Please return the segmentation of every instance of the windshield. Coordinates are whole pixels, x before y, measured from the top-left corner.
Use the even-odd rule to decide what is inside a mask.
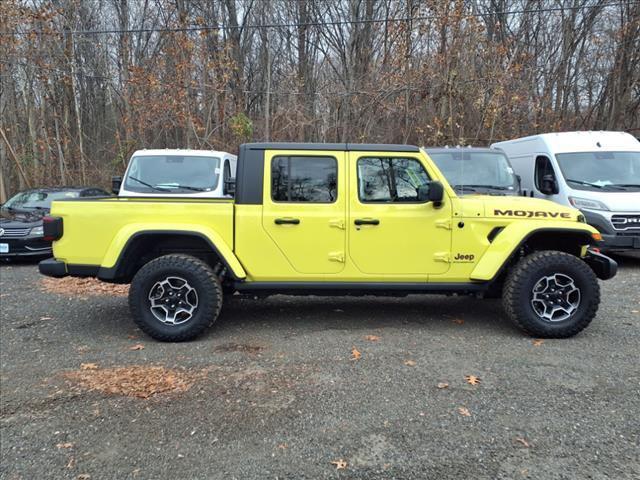
[[[75,191],[58,191],[54,192],[32,191],[28,191],[19,193],[8,200],[3,206],[3,208],[10,209],[22,209],[26,210],[31,209],[50,209],[51,203],[52,201],[70,198],[75,198],[79,197],[79,192]]]
[[[465,185],[476,187],[496,188],[506,190],[514,190],[517,183],[512,169],[505,155],[499,152],[465,151],[454,150],[450,152],[431,152],[427,150],[428,155],[433,159],[448,181],[454,187],[461,187]]]
[[[567,183],[574,189],[597,191],[622,191],[627,190],[640,191],[640,152],[582,152],[580,153],[570,153],[556,154],[556,159]]]
[[[216,188],[220,174],[220,159],[216,157],[169,155],[160,156],[137,156],[132,158],[130,167],[126,177],[124,187],[129,191],[144,193],[180,193],[198,191],[210,191]]]

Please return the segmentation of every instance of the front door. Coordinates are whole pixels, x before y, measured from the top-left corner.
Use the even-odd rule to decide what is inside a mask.
[[[274,152],[265,152],[265,195],[263,207],[263,227],[296,272],[303,274],[335,274],[343,270],[345,263],[345,241],[346,191],[345,156],[343,152],[287,151],[282,153]]]
[[[418,200],[418,188],[429,182],[430,177],[419,155],[363,152],[349,152],[350,181],[350,200],[348,220],[349,236],[349,256],[359,270],[367,274],[425,278],[430,274],[443,274],[449,269],[448,257],[451,247],[451,203],[446,199],[440,206]]]

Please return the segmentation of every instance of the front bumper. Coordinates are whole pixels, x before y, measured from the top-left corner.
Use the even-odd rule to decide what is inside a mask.
[[[614,228],[610,218],[615,215],[625,215],[626,213],[620,212],[596,211],[584,209],[580,211],[584,214],[587,223],[596,228],[602,235],[603,241],[597,246],[604,251],[614,251],[635,250],[640,249],[640,232],[637,228],[631,227],[623,230]],[[632,212],[627,215],[636,215],[636,212]]]
[[[603,250],[635,250],[640,249],[640,234],[636,235],[612,235],[602,234],[603,241],[600,247]]]
[[[614,260],[602,254],[590,250],[583,259],[592,269],[598,278],[602,280],[606,280],[612,278],[616,275],[618,265]]]
[[[4,253],[0,253],[0,258],[34,257],[52,256],[52,249],[51,242],[46,242],[41,237],[5,238],[0,237],[0,243],[7,244],[8,246],[8,252]]]

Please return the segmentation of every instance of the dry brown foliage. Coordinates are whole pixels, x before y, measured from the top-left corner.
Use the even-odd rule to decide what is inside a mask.
[[[65,277],[60,279],[52,278],[45,278],[41,280],[41,287],[44,291],[61,295],[70,296],[86,296],[90,295],[121,296],[127,296],[129,289],[129,285],[114,284],[102,282],[96,279],[92,278]]]
[[[171,369],[161,366],[144,366],[136,365],[134,366],[88,370],[80,370],[68,372],[62,376],[84,390],[97,391],[110,395],[120,395],[145,399],[158,394],[170,392],[186,392],[202,373],[192,373],[181,370]]]

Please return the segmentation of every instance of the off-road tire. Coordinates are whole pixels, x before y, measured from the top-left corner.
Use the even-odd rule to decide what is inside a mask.
[[[155,259],[144,265],[137,273],[132,280],[129,293],[129,305],[134,321],[140,329],[156,340],[168,342],[177,342],[190,340],[198,336],[216,320],[222,307],[223,293],[219,278],[214,273],[210,266],[200,259],[185,254],[169,254]],[[176,325],[164,324],[154,316],[150,309],[149,294],[154,285],[159,281],[170,276],[177,276],[187,280],[190,286],[197,291],[198,305],[191,318],[183,323]]]
[[[591,268],[579,258],[573,255],[558,251],[539,251],[525,257],[518,262],[509,273],[505,282],[503,293],[503,307],[507,314],[518,327],[531,336],[543,338],[567,338],[575,335],[588,326],[595,316],[600,302],[600,290],[597,278]],[[534,287],[541,278],[554,274],[560,274],[567,275],[573,279],[576,287],[580,288],[580,302],[577,308],[567,319],[559,321],[549,321],[542,318],[535,311],[531,303]]]

